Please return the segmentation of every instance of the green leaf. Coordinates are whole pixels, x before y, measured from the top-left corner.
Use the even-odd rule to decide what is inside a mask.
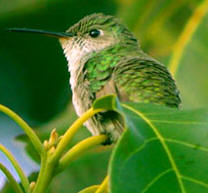
[[[101,109],[112,110],[116,110],[117,102],[116,96],[114,95],[108,95],[106,96],[98,98],[100,99],[95,100],[95,102],[93,104],[93,108],[96,109]]]
[[[124,193],[128,192],[141,193],[159,193],[163,192],[168,193],[203,193],[208,192],[208,139],[208,111],[204,110],[181,111],[181,110],[167,108],[158,105],[144,104],[129,103],[123,105],[123,112],[127,120],[127,125],[129,129],[122,136],[115,148],[111,159],[110,168],[110,193]]]

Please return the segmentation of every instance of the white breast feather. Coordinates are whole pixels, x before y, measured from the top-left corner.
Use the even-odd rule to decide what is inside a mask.
[[[81,59],[83,59],[86,54],[90,52],[90,49],[86,47],[82,47],[82,48],[78,45],[74,45],[72,49],[71,46],[69,43],[64,47],[64,53],[67,59],[68,63],[68,69],[70,73],[70,83],[73,95],[72,96],[72,101],[75,108],[76,112],[80,117],[86,110],[83,109],[83,100],[79,94],[78,89],[80,89],[78,86],[78,82],[79,74],[81,73],[83,66],[81,68],[80,62],[81,64]]]

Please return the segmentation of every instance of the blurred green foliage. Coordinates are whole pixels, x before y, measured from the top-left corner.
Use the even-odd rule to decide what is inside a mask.
[[[2,0],[0,3],[0,103],[9,107],[19,114],[28,122],[37,129],[42,139],[46,138],[52,128],[56,127],[61,134],[76,117],[71,104],[71,94],[69,84],[69,74],[67,70],[67,64],[58,41],[54,39],[28,34],[18,34],[5,32],[4,28],[13,27],[23,27],[43,29],[55,31],[63,31],[76,22],[84,16],[96,12],[102,12],[106,14],[117,15],[132,30],[139,39],[143,50],[162,62],[167,66],[174,50],[174,46],[184,27],[193,12],[202,0],[182,0],[178,1],[170,0],[91,0],[87,1],[79,0]],[[208,31],[207,18],[205,18],[197,30],[187,48],[183,58],[180,62],[179,70],[176,78],[183,100],[182,108],[189,108],[205,106],[208,93],[206,76],[207,72],[207,58],[208,40],[206,35]],[[89,185],[98,184],[105,174],[109,156],[109,152],[102,152],[89,154],[78,162],[74,163],[69,169],[55,178],[50,188],[50,193],[57,192],[75,192]],[[73,143],[90,134],[82,129]],[[4,192],[9,192],[10,187],[6,186]],[[6,136],[0,135],[0,142]],[[34,152],[27,145],[29,153]]]

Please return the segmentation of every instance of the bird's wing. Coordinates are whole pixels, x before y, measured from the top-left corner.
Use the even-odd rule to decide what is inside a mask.
[[[91,62],[91,66],[87,68],[86,74],[86,78],[90,87],[89,86],[90,91],[92,94],[91,99],[92,101],[96,99],[109,94],[113,94],[118,95],[118,91],[116,87],[115,83],[113,79],[113,67],[108,67],[100,65],[102,64],[96,63],[93,66]],[[110,141],[114,141],[118,139],[122,132],[124,127],[124,123],[123,119],[119,113],[113,111],[109,111],[107,112],[100,113],[96,115],[96,121],[100,120],[99,121],[104,131],[109,135]]]
[[[180,100],[179,93],[176,86],[175,82],[165,66],[155,60],[148,57],[140,58],[134,57],[121,62],[115,70],[114,68],[114,81],[116,86],[119,93],[120,99],[123,101],[146,102],[162,104],[172,107],[178,107],[181,101]]]

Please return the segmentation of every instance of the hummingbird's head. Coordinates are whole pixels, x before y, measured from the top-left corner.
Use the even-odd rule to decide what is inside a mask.
[[[68,62],[69,70],[76,70],[81,67],[77,64],[84,64],[86,60],[90,58],[93,54],[112,47],[117,45],[121,48],[127,50],[125,51],[131,50],[135,50],[139,48],[137,40],[133,35],[127,28],[125,25],[121,24],[119,20],[113,16],[105,15],[100,13],[98,14],[94,14],[87,16],[82,19],[77,23],[71,27],[65,32],[55,32],[43,30],[22,28],[10,28],[7,30],[14,32],[19,32],[34,33],[59,38],[61,44]]]
[[[60,38],[60,42],[64,51],[66,57],[69,63],[69,68],[74,68],[76,64],[81,62],[79,61],[83,59],[88,59],[94,53],[99,52],[103,50],[119,44],[122,46],[126,46],[124,44],[125,42],[134,45],[138,47],[138,43],[136,39],[133,35],[127,28],[127,27],[120,23],[118,19],[112,16],[107,15],[101,14],[94,14],[87,16],[82,19],[77,23],[68,29],[66,32],[67,33],[73,34],[73,36],[68,38],[64,37],[65,38]]]

